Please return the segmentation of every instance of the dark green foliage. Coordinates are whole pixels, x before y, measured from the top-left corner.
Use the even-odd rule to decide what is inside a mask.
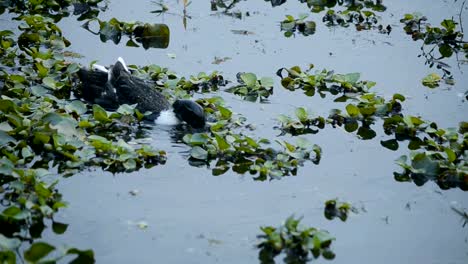
[[[322,256],[327,259],[332,259],[336,256],[330,248],[332,241],[335,240],[328,232],[311,227],[305,227],[300,224],[301,218],[296,219],[292,216],[288,217],[283,225],[277,228],[269,226],[265,227],[260,227],[263,233],[257,237],[262,241],[256,246],[260,249],[259,256],[260,263],[275,263],[274,258],[281,254],[285,254],[284,263],[305,263],[312,259],[316,259]]]
[[[240,84],[229,88],[224,91],[238,95],[239,95],[245,100],[255,102],[258,98],[261,102],[265,102],[269,96],[273,94],[273,79],[269,77],[264,77],[259,79],[254,73],[238,73],[237,75],[238,81]]]
[[[429,180],[433,180],[443,189],[458,187],[464,190],[468,188],[467,164],[466,156],[468,135],[465,122],[461,122],[458,132],[454,129],[439,129],[436,123],[425,121],[419,117],[402,114],[402,102],[406,100],[402,94],[396,94],[389,100],[368,92],[366,88],[374,86],[375,82],[359,81],[359,74],[355,73],[343,75],[336,74],[324,70],[311,75],[310,70],[304,72],[296,66],[289,69],[281,69],[278,72],[284,87],[291,90],[302,89],[309,95],[314,95],[316,90],[323,97],[328,93],[337,94],[342,91],[345,95],[334,100],[340,102],[350,100],[358,103],[347,103],[345,110],[333,109],[327,118],[319,116],[311,117],[304,108],[296,108],[296,119],[283,115],[278,118],[281,123],[281,130],[283,134],[288,133],[294,135],[310,133],[317,133],[327,125],[343,127],[346,132],[351,133],[356,132],[360,139],[366,140],[375,138],[377,134],[372,127],[377,120],[382,120],[384,133],[393,138],[381,140],[381,146],[394,151],[398,149],[402,141],[408,141],[408,149],[415,151],[410,156],[409,161],[406,155],[399,158],[397,163],[405,170],[401,173],[393,172],[397,181],[413,181],[420,186]],[[281,76],[284,70],[288,72],[288,77]]]
[[[283,31],[285,31],[284,36],[289,37],[293,36],[296,31],[300,33],[305,36],[307,36],[315,34],[316,27],[316,23],[315,22],[310,20],[308,21],[304,20],[308,17],[308,14],[301,14],[297,19],[292,16],[288,15],[286,17],[280,24],[282,32]]]
[[[202,133],[188,134],[183,137],[183,142],[193,147],[190,156],[193,161],[198,161],[194,164],[216,160],[216,164],[213,170],[213,175],[221,175],[230,169],[241,174],[248,172],[253,175],[257,175],[255,179],[260,180],[279,178],[290,175],[296,175],[298,167],[302,165],[306,160],[310,160],[315,163],[320,162],[321,152],[320,147],[312,144],[304,139],[298,139],[295,145],[289,143],[285,141],[275,141],[283,149],[279,151],[267,146],[271,142],[266,138],[256,139],[252,138],[241,133],[236,133],[232,130],[243,123],[240,119],[236,121],[233,117],[233,113],[222,105],[222,101],[216,98],[210,98],[198,102],[205,107],[205,111],[208,115],[209,119],[218,120],[211,127],[209,132]]]
[[[350,211],[355,213],[356,209],[351,206],[351,204],[344,202],[340,202],[336,199],[332,200],[329,200],[325,202],[324,215],[328,220],[332,220],[336,217],[337,217],[343,221],[343,222],[347,220]]]
[[[468,57],[468,43],[463,38],[464,36],[462,31],[457,30],[458,23],[451,19],[445,19],[440,23],[441,27],[433,27],[425,21],[428,19],[417,12],[412,14],[405,14],[401,22],[405,25],[404,28],[407,34],[412,36],[413,40],[422,40],[423,42],[421,49],[422,53],[418,56],[423,56],[426,60],[425,64],[432,68],[434,66],[442,70],[444,74],[443,79],[451,79],[451,73],[448,69],[450,66],[444,62],[444,59],[450,57],[454,54],[463,53],[467,59]]]

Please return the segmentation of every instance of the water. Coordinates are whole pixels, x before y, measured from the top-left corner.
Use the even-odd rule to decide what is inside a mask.
[[[332,263],[465,263],[468,259],[468,230],[450,207],[454,201],[462,208],[468,208],[467,194],[457,188],[442,192],[435,183],[428,182],[422,188],[410,183],[400,183],[393,180],[392,172],[400,170],[393,160],[408,152],[404,147],[395,152],[382,148],[379,141],[385,138],[381,130],[373,141],[362,141],[340,129],[328,129],[306,137],[323,148],[323,158],[318,166],[308,163],[300,169],[297,176],[269,182],[256,182],[248,175],[240,175],[230,172],[218,177],[211,176],[211,169],[191,167],[186,160],[189,147],[171,142],[172,128],[155,126],[151,133],[153,146],[168,151],[168,161],[165,165],[133,173],[112,175],[98,170],[91,170],[61,181],[59,188],[70,205],[59,214],[58,220],[71,224],[63,236],[50,235],[50,240],[83,248],[93,248],[98,263],[257,263],[256,235],[260,233],[259,226],[268,225],[277,226],[291,214],[304,217],[302,223],[328,230],[336,239],[332,247],[337,256]],[[74,18],[65,19],[60,25],[66,37],[73,43],[71,50],[84,55],[79,61],[86,65],[94,59],[105,65],[111,64],[121,55],[129,64],[146,65],[152,63],[168,67],[183,76],[216,70],[233,81],[238,71],[253,72],[260,76],[274,76],[277,69],[297,65],[305,67],[311,62],[319,69],[332,69],[339,73],[360,72],[363,79],[376,81],[378,85],[373,89],[380,95],[403,94],[409,98],[404,104],[404,112],[437,122],[442,127],[452,127],[467,119],[468,105],[458,94],[466,92],[466,65],[458,69],[451,60],[456,86],[431,90],[421,85],[421,78],[436,70],[425,67],[423,58],[417,58],[421,42],[414,42],[405,34],[399,21],[404,13],[422,12],[434,26],[443,19],[458,15],[461,1],[393,1],[386,3],[388,10],[382,14],[382,23],[391,25],[394,29],[389,36],[373,32],[356,32],[353,27],[328,29],[320,22],[321,16],[310,17],[317,22],[317,32],[314,36],[285,38],[279,30],[279,23],[287,13],[296,16],[304,11],[304,5],[291,0],[276,9],[263,1],[242,1],[236,8],[252,15],[240,20],[210,12],[209,1],[193,1],[187,10],[190,17],[185,30],[180,16],[166,14],[159,17],[148,12],[158,7],[149,1],[114,1],[100,19],[118,18],[123,21],[136,20],[153,23],[165,23],[171,28],[171,41],[167,49],[140,49],[100,42],[99,38],[84,30]],[[317,114],[327,116],[331,108],[344,108],[329,97],[325,100],[282,89],[276,77],[276,87],[269,104],[248,103],[228,93],[219,92],[233,111],[242,114],[258,128],[250,134],[273,139],[280,133],[272,129],[277,123],[274,119],[280,114],[292,115],[296,107],[302,106]],[[347,222],[325,220],[323,213],[324,201],[334,198],[352,203],[360,213],[350,215]],[[167,1],[171,12],[182,14],[182,3]],[[212,64],[216,56],[232,58],[218,65]],[[230,30],[245,30],[255,33],[251,35],[235,34]],[[149,226],[141,230],[137,225],[142,220]],[[467,18],[464,10],[464,28],[468,28]],[[139,191],[135,196],[128,193],[133,190]],[[319,258],[318,263],[329,262]],[[173,59],[168,53],[177,55]]]

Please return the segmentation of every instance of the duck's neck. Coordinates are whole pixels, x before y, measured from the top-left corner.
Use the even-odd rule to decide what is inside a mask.
[[[178,119],[173,111],[173,109],[169,109],[167,110],[161,111],[158,117],[156,118],[155,123],[159,125],[176,125],[181,123],[182,122]]]

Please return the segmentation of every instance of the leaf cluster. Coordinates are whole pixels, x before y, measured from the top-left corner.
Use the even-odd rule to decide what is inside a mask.
[[[289,37],[293,36],[296,31],[300,33],[305,36],[307,36],[315,34],[316,28],[316,24],[314,21],[305,19],[308,17],[308,14],[300,14],[298,18],[297,19],[290,15],[287,15],[285,19],[280,23],[280,27],[282,31],[285,31],[284,36]]]
[[[300,224],[301,218],[296,219],[294,216],[290,216],[286,220],[284,224],[279,227],[266,226],[260,228],[263,233],[257,237],[262,241],[256,246],[260,249],[259,258],[261,263],[275,263],[274,258],[282,253],[285,254],[284,263],[305,263],[311,259],[316,259],[322,256],[326,259],[333,259],[335,256],[334,252],[330,249],[331,244],[334,239],[327,231],[321,230],[311,227],[305,227]]]
[[[269,96],[273,94],[273,89],[274,83],[272,78],[268,77],[263,77],[259,79],[254,73],[238,73],[237,76],[239,84],[235,86],[227,88],[225,91],[231,93],[241,96],[245,100],[252,102],[256,102],[258,98],[260,102],[265,102]]]

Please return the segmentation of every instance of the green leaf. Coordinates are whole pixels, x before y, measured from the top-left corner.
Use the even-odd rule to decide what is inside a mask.
[[[27,261],[32,262],[37,262],[46,256],[55,249],[55,247],[43,242],[37,242],[33,244],[32,243],[31,247],[24,252],[24,256]]]
[[[52,222],[52,229],[54,233],[58,234],[62,234],[67,230],[68,226],[68,224],[61,223],[59,222],[54,222],[56,221]]]
[[[78,113],[76,114],[81,115],[85,113],[86,113],[87,109],[85,104],[82,102],[78,100],[75,100],[65,106],[65,109],[69,110],[67,111]]]
[[[221,151],[224,151],[230,148],[230,146],[225,139],[218,134],[216,133],[214,133],[218,146]]]
[[[248,86],[255,86],[257,83],[257,78],[255,74],[251,73],[244,73],[240,76],[242,81]]]
[[[94,258],[94,254],[92,250],[79,250],[75,248],[74,248],[67,250],[67,255],[76,255],[78,256],[69,263],[70,264],[93,264],[96,262]]]
[[[52,89],[56,89],[57,87],[55,80],[51,77],[48,76],[43,79],[43,84],[48,87]]]
[[[348,104],[346,107],[347,112],[351,117],[355,117],[359,116],[360,112],[358,107],[352,104]]]
[[[442,56],[446,58],[448,58],[452,56],[453,52],[453,50],[450,45],[446,44],[444,44],[439,46],[439,51]]]
[[[269,88],[274,86],[274,83],[273,78],[269,77],[262,77],[260,81],[262,86]]]
[[[295,112],[296,115],[301,122],[306,122],[308,119],[308,114],[305,108],[301,107],[300,107],[296,109]]]
[[[422,79],[422,84],[427,87],[431,88],[435,88],[439,86],[439,82],[440,82],[442,78],[437,74],[435,73],[431,73]]]
[[[41,97],[49,93],[49,90],[40,85],[36,85],[31,87],[30,86],[31,92],[32,94],[38,97]]]
[[[360,73],[351,73],[344,75],[344,80],[349,83],[354,84],[358,81],[360,77]]]
[[[108,116],[106,110],[104,109],[100,106],[95,104],[94,106],[93,104],[93,115],[96,120],[102,123],[107,123],[111,121]]]
[[[195,159],[202,160],[207,160],[208,158],[208,152],[204,149],[198,146],[196,146],[191,149],[191,157]]]
[[[381,145],[387,148],[388,149],[392,150],[394,151],[398,149],[399,145],[398,141],[395,139],[389,139],[391,140],[381,141],[380,140]]]
[[[450,20],[446,19],[441,22],[441,25],[449,31],[453,31],[455,28],[456,27],[456,23],[451,19]]]
[[[5,132],[0,130],[0,147],[2,147],[7,144],[10,143],[16,143],[16,140]]]
[[[445,148],[445,150],[444,150],[447,155],[449,163],[450,162],[454,162],[456,160],[456,156],[455,152],[451,149],[449,148]]]

